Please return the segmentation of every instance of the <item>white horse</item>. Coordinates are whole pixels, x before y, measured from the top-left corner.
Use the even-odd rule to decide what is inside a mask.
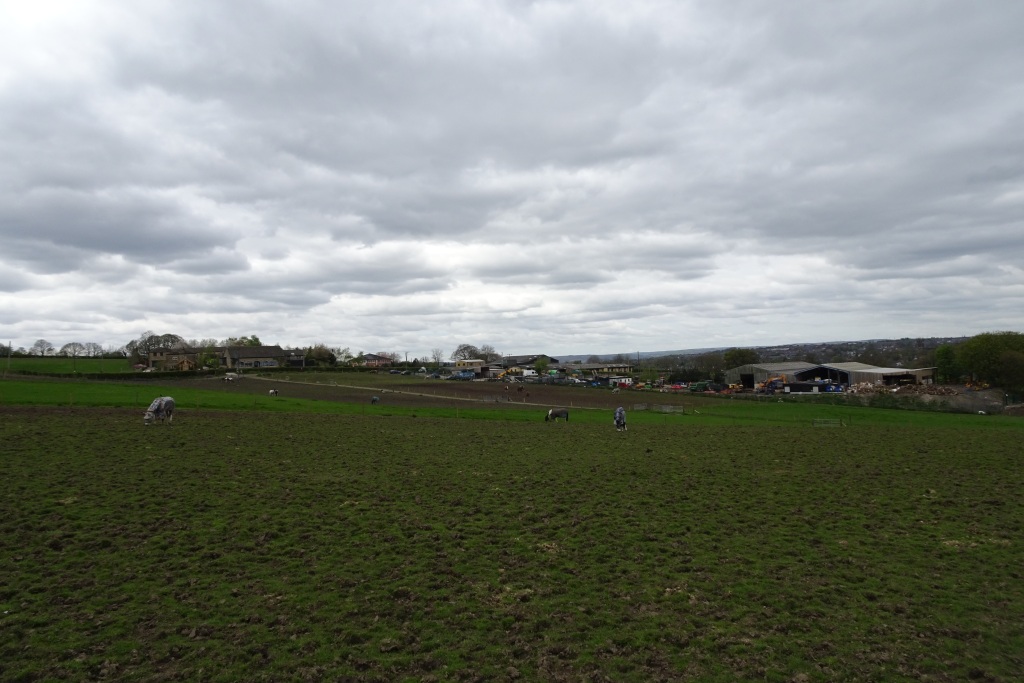
[[[269,392],[269,396],[275,396],[275,397],[279,395],[279,393],[277,389],[270,389]]]
[[[144,417],[144,425],[149,425],[157,420],[169,423],[173,422],[173,415],[175,408],[175,402],[173,398],[168,396],[155,398],[146,411]]]

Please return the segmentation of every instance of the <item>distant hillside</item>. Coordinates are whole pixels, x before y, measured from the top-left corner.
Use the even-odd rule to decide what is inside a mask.
[[[640,358],[641,360],[658,357],[671,356],[700,355],[700,354],[718,351],[723,351],[731,347],[688,349],[665,351],[640,351],[626,352],[619,354],[595,354],[573,355],[557,355],[558,359],[563,362],[585,361],[595,356],[599,357],[602,361],[611,360],[620,356],[633,360]]]
[[[605,360],[611,360],[619,356],[633,360],[644,360],[652,358],[694,356],[709,353],[721,352],[733,348],[748,348],[757,351],[763,362],[798,360],[807,357],[818,357],[821,362],[832,359],[841,358],[847,361],[868,351],[884,356],[888,356],[911,350],[921,353],[933,350],[942,344],[957,344],[964,341],[969,337],[932,337],[926,338],[878,339],[847,341],[833,341],[806,343],[798,343],[770,346],[712,347],[658,351],[636,351],[611,354],[559,355],[559,360],[563,362],[584,361],[595,356]]]

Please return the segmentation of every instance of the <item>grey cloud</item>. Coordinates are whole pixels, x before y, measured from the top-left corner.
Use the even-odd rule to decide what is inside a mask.
[[[98,290],[95,300],[122,300],[119,290],[159,278],[174,289],[104,315],[147,329],[151,320],[219,325],[218,310],[286,330],[333,331],[339,344],[370,347],[414,333],[416,324],[440,326],[450,334],[505,333],[529,319],[524,338],[541,344],[614,344],[614,335],[651,340],[701,333],[699,320],[714,321],[716,338],[742,338],[753,325],[779,335],[816,327],[809,314],[839,320],[838,301],[862,318],[846,330],[908,327],[907,306],[940,328],[939,302],[962,310],[955,332],[1015,320],[1024,250],[1020,218],[1024,197],[1024,98],[1018,86],[1024,52],[1018,33],[1024,6],[1005,0],[980,11],[950,0],[908,4],[788,0],[779,4],[630,3],[610,9],[589,3],[253,3],[242,13],[223,5],[142,5],[80,10],[72,33],[47,24],[0,27],[0,57],[14,65],[0,92],[0,289],[55,299],[87,277]],[[346,316],[362,317],[358,304],[369,297],[384,311],[394,302],[424,302],[425,312],[369,321],[351,341]],[[474,310],[464,300],[468,288],[482,300],[509,304]],[[37,324],[59,326],[71,313],[53,308]],[[224,336],[239,332],[196,329],[185,336]],[[576,340],[562,329],[569,319],[587,336]],[[320,316],[349,305],[326,330]],[[525,291],[537,305],[509,301]]]
[[[0,263],[0,291],[14,293],[29,288],[33,280],[26,275],[24,271]]]
[[[219,247],[215,247],[209,252],[202,248],[198,248],[190,254],[164,264],[166,268],[180,274],[195,275],[201,275],[208,274],[213,275],[233,272],[250,270],[251,267],[246,257],[241,254]]]
[[[0,208],[0,222],[6,226],[4,233],[16,235],[18,240],[34,249],[47,250],[57,247],[86,253],[95,252],[122,254],[146,263],[164,263],[179,256],[214,247],[233,241],[201,220],[197,220],[177,202],[165,197],[154,196],[128,188],[96,193],[47,188],[34,190],[18,198],[8,197]],[[20,258],[34,262],[30,249],[25,249]]]

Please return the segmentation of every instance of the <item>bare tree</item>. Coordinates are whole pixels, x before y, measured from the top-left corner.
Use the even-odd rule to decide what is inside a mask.
[[[79,342],[70,342],[63,345],[60,349],[58,353],[60,356],[76,358],[85,355],[85,345]]]
[[[444,358],[444,351],[440,348],[434,348],[431,352],[431,358],[437,367],[440,367],[442,362]]]
[[[150,331],[146,331],[138,338],[129,342],[124,347],[127,355],[131,358],[133,363],[143,363],[148,361],[150,351],[158,349],[166,349],[181,348],[186,345],[183,338],[174,334],[157,335]]]
[[[39,356],[44,356],[51,355],[54,351],[53,345],[48,341],[44,339],[39,339],[32,345],[31,350],[32,353]]]
[[[451,354],[451,360],[460,360],[479,359],[482,355],[480,349],[470,344],[460,344],[455,351]]]
[[[77,358],[85,354],[85,346],[79,342],[71,342],[62,346],[59,352],[59,355],[72,358],[73,364],[72,363],[73,372],[77,372]]]

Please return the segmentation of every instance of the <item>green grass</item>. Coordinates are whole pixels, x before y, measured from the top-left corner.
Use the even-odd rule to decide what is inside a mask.
[[[321,413],[390,416],[445,417],[467,419],[514,421],[537,421],[538,406],[511,405],[494,408],[483,402],[468,402],[459,408],[407,407],[338,402],[325,393],[325,401],[284,397],[269,398],[263,391],[263,385],[254,385],[253,393],[230,393],[214,388],[199,388],[204,384],[198,381],[192,386],[171,386],[144,381],[130,383],[44,380],[38,381],[7,380],[0,382],[0,405],[79,406],[128,407],[144,410],[153,398],[160,395],[174,395],[179,410],[253,410],[269,412]],[[698,397],[686,399],[686,412],[669,414],[631,409],[635,397],[627,396],[622,399],[629,412],[629,425],[732,426],[808,426],[816,419],[838,419],[847,427],[891,426],[942,427],[1019,431],[1024,428],[1024,421],[1010,417],[944,413],[805,403],[797,399],[764,402]],[[572,423],[610,424],[610,411],[573,408]],[[388,379],[377,376],[348,376],[328,381],[370,387],[388,386]],[[644,396],[644,402],[656,403],[658,399]],[[574,390],[566,389],[567,404]],[[839,433],[832,438],[845,438]]]
[[[343,412],[353,408],[321,401],[280,398],[272,400],[265,395],[227,393],[213,389],[171,387],[143,381],[129,383],[8,380],[0,383],[0,405],[19,405],[99,407],[129,407],[145,409],[156,396],[173,395],[179,409],[250,410],[297,412]]]
[[[1016,430],[906,425],[821,430],[802,424],[762,426],[653,419],[622,435],[604,424],[439,419],[401,416],[184,409],[173,426],[144,427],[133,410],[3,406],[0,410],[0,679],[7,680],[538,680],[668,681],[673,680],[1019,680],[1024,668],[1023,479],[1021,435]]]
[[[91,357],[83,358],[57,357],[13,357],[0,359],[0,368],[4,372],[18,373],[23,372],[43,373],[58,375],[69,375],[75,373],[130,373],[134,372],[129,359],[123,358],[117,359],[95,358]]]

